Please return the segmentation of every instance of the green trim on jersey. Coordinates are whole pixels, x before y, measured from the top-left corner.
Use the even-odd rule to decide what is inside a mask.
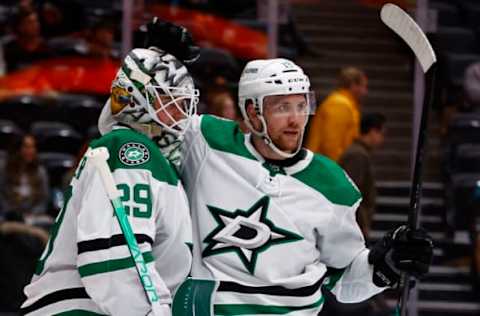
[[[358,191],[347,177],[343,169],[330,159],[320,155],[315,154],[309,165],[306,168],[299,172],[291,175],[293,177],[314,189],[324,195],[327,199],[333,203],[341,205],[350,206],[354,205],[361,197],[360,191]]]
[[[345,269],[340,269],[328,268],[327,271],[328,276],[328,280],[327,283],[324,284],[324,287],[329,290],[332,290],[336,284],[343,275],[345,271]]]
[[[71,310],[54,314],[54,316],[107,316],[104,314],[100,314],[93,312],[84,310],[80,310],[76,309],[78,310]]]
[[[52,252],[54,247],[54,243],[65,215],[67,207],[72,196],[72,186],[70,185],[66,190],[64,194],[64,201],[65,199],[64,205],[61,210],[50,231],[50,236],[48,241],[46,253],[44,257],[39,259],[36,265],[35,272],[36,275],[40,275],[44,268],[45,262]]]
[[[171,185],[177,185],[178,181],[178,176],[167,160],[162,154],[156,144],[146,136],[131,129],[126,128],[124,129],[117,129],[110,132],[102,137],[91,142],[90,145],[93,148],[104,146],[108,149],[110,156],[108,163],[112,172],[117,169],[143,169],[151,171],[153,177],[159,181],[167,183]],[[145,146],[149,150],[150,159],[142,164],[128,165],[122,162],[119,156],[119,153],[122,146],[129,143],[139,143]]]
[[[323,296],[315,302],[311,304],[302,306],[289,306],[267,305],[245,304],[216,304],[214,307],[214,315],[252,315],[269,314],[267,315],[276,314],[286,314],[291,312],[309,309],[316,308],[320,306],[324,303],[324,298]]]
[[[182,316],[201,315],[199,316],[211,315],[211,307],[212,297],[217,287],[217,281],[213,280],[187,278],[178,288],[173,299],[172,310],[172,315],[177,316]]]
[[[210,147],[217,150],[230,153],[241,156],[248,159],[257,160],[247,149],[244,142],[245,138],[243,133],[236,122],[209,115],[201,115],[201,132]]]
[[[81,277],[85,277],[97,274],[109,272],[135,267],[135,263],[131,256],[123,258],[110,260],[88,264],[79,267],[78,269]],[[150,263],[154,260],[153,256],[151,252],[144,252],[142,254],[146,263]]]

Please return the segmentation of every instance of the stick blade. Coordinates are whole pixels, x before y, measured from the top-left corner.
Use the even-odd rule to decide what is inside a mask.
[[[436,56],[432,47],[424,33],[414,20],[402,9],[396,5],[388,3],[381,8],[380,17],[383,23],[391,29],[403,39],[413,51],[419,61],[420,64],[425,74],[436,61]]]

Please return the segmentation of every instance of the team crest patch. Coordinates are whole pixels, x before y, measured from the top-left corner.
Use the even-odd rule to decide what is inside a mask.
[[[139,143],[128,143],[123,145],[120,149],[119,153],[119,157],[120,161],[126,165],[131,166],[138,165],[142,164],[146,162],[150,159],[150,154],[148,149],[143,144]]]

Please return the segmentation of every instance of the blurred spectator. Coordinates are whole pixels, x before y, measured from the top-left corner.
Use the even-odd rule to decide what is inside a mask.
[[[21,141],[22,142],[9,151],[5,167],[0,174],[0,208],[5,212],[11,212],[23,215],[30,214],[41,214],[46,212],[49,194],[49,185],[48,176],[45,168],[38,162],[36,143],[35,138],[31,135],[26,134]]]
[[[339,159],[339,163],[356,184],[362,195],[363,199],[356,213],[358,223],[367,241],[368,239],[375,207],[376,191],[373,166],[371,156],[373,151],[384,144],[385,130],[385,126],[386,119],[384,115],[379,113],[373,113],[362,116],[360,135],[347,149]]]
[[[39,6],[38,10],[42,29],[42,34],[48,38],[69,35],[84,28],[85,22],[85,15],[84,8],[79,1],[73,0],[43,0],[39,2]]]
[[[92,57],[107,58],[112,57],[113,50],[114,36],[114,29],[113,25],[107,22],[98,22],[94,24],[88,33],[87,38],[87,50],[86,54]]]
[[[448,129],[452,119],[456,116],[458,112],[472,112],[480,110],[480,62],[474,62],[467,67],[464,74],[463,83],[463,98],[457,102],[447,103],[442,110],[441,115],[440,132],[442,136],[446,136],[448,133]]]
[[[368,92],[368,79],[365,73],[360,69],[353,67],[346,67],[341,70],[338,80],[338,88],[331,93],[318,108],[314,116],[311,121],[306,143],[306,147],[315,152],[325,155],[334,160],[337,161],[345,150],[359,135],[360,126],[361,102]]]
[[[6,64],[4,59],[3,46],[1,42],[0,43],[0,77],[4,75],[5,75],[6,71]]]
[[[476,62],[468,66],[465,72],[464,81],[463,85],[464,85],[465,100],[467,104],[465,107],[474,111],[480,109],[480,62]]]
[[[14,18],[12,25],[12,29],[15,37],[4,45],[4,58],[6,63],[7,73],[29,65],[35,61],[47,58],[53,55],[53,53],[46,44],[46,40],[42,37],[39,19],[37,14],[35,11],[27,10],[29,11],[20,10]]]
[[[47,232],[39,228],[29,226],[21,222],[9,221],[0,222],[0,248],[2,251],[2,260],[0,260],[0,294],[0,314],[7,313],[13,313],[7,315],[19,315],[20,305],[25,299],[23,292],[23,287],[28,284],[34,272],[36,261],[40,256],[47,242],[48,236]]]
[[[217,88],[208,92],[207,97],[207,101],[206,103],[208,107],[207,112],[211,114],[221,117],[233,120],[239,120],[239,114],[237,111],[237,106],[233,97],[229,90],[225,88]]]
[[[202,47],[198,61],[192,64],[189,69],[194,75],[196,81],[196,85],[206,88],[207,86],[212,84],[218,86],[232,86],[238,79],[241,71],[240,66],[234,56],[229,52],[225,50],[217,48],[208,48]]]
[[[18,11],[25,11],[23,12],[33,11],[35,10],[35,6],[32,0],[19,0],[17,6]]]

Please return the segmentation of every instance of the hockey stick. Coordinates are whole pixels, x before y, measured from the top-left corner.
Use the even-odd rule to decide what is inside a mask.
[[[428,119],[428,111],[432,104],[435,80],[436,66],[436,57],[432,47],[422,30],[408,14],[396,5],[388,3],[382,7],[380,15],[382,21],[399,36],[404,40],[413,51],[425,75],[426,88],[423,103],[416,147],[412,185],[410,192],[410,205],[408,219],[408,224],[410,228],[415,229],[419,226],[419,219],[420,203],[422,187],[422,172],[423,162],[425,158],[425,143],[427,131]],[[408,274],[403,274],[403,291],[401,299],[401,316],[405,316],[407,312],[406,305],[409,295],[410,288],[409,283],[410,278]]]
[[[161,316],[162,314],[159,300],[159,296],[149,272],[149,269],[144,259],[134,235],[123,205],[120,199],[120,196],[115,184],[113,176],[107,163],[109,156],[108,150],[104,147],[98,147],[100,148],[90,149],[86,154],[88,160],[93,164],[100,175],[104,187],[107,193],[124,236],[127,242],[127,244],[131,257],[135,264],[136,269],[147,298],[151,305],[152,309],[152,314],[155,316]]]

